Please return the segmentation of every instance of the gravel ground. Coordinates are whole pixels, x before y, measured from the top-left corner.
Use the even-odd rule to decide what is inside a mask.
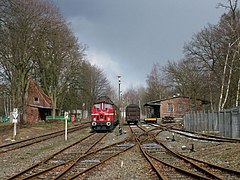
[[[1,168],[0,173],[0,179],[4,179],[5,177],[10,176],[18,172],[19,171],[23,170],[33,164],[42,160],[46,158],[51,154],[61,149],[65,146],[70,144],[80,138],[86,135],[91,130],[87,129],[89,130],[82,130],[81,133],[77,132],[68,134],[68,141],[64,141],[64,136],[65,135],[54,138],[50,139],[52,140],[45,141],[39,144],[35,144],[27,147],[16,150],[11,151],[11,153],[6,153],[0,154],[0,164]],[[63,129],[63,124],[59,123],[60,124],[57,124],[45,127],[33,127],[19,130],[17,137],[20,140],[27,138],[36,136],[38,135],[47,133],[58,130]],[[3,143],[5,143],[9,141],[9,139],[13,138],[8,136],[4,141]]]
[[[192,139],[175,133],[174,137],[175,141],[172,141],[172,133],[165,131],[161,133],[160,133],[158,137],[160,139],[166,143],[167,143],[169,147],[176,148],[179,153],[192,157],[198,158],[204,161],[214,164],[219,165],[223,167],[233,169],[239,171],[240,171],[240,143],[226,143],[209,141],[197,140]],[[193,144],[194,150],[194,151],[191,150],[192,146]],[[182,148],[183,146],[187,147],[183,149]]]
[[[121,154],[115,158],[113,158],[113,160],[105,162],[103,166],[98,167],[94,172],[95,173],[87,173],[78,178],[78,179],[93,180],[109,180],[113,179],[134,180],[144,180],[148,179],[155,180],[159,179],[156,177],[154,178],[155,173],[151,171],[151,167],[150,166],[143,158],[141,154],[141,152],[139,152],[138,148],[134,147],[133,148],[135,149],[124,152],[126,153]]]
[[[172,133],[164,131],[158,135],[158,138],[165,142],[172,148],[176,148],[178,152],[189,156],[196,157],[209,162],[240,171],[240,145],[233,143],[226,143],[198,141],[175,134],[175,141],[171,141]],[[90,129],[89,129],[78,132],[69,134],[68,141],[64,141],[64,137],[58,137],[43,143],[18,150],[11,151],[11,153],[5,154],[0,154],[0,179],[4,179],[8,176],[12,175],[19,171],[24,169],[34,163],[44,159],[54,152],[58,150],[89,133]],[[141,154],[135,146],[134,149],[126,152],[109,161],[105,162],[103,166],[98,167],[93,173],[86,173],[78,179],[88,179],[92,180],[103,179],[122,179],[126,180],[145,179],[157,179],[146,161],[144,161]],[[59,124],[41,125],[25,128],[18,131],[17,139],[22,139],[35,136],[40,134],[44,134],[50,131],[55,131],[64,128],[64,124],[60,123]],[[125,139],[129,135],[128,128],[124,128],[125,133],[123,135],[119,135],[117,127],[113,132],[109,134],[102,144],[102,146]],[[9,142],[12,137],[12,132],[8,130],[8,133],[5,132],[1,137],[1,144]],[[194,143],[194,151],[189,150],[191,147]],[[189,149],[182,150],[182,146],[185,146]]]

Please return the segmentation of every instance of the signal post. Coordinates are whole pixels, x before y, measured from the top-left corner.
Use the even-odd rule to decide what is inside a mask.
[[[13,112],[12,114],[13,118],[12,122],[14,123],[13,136],[13,141],[17,140],[16,139],[16,134],[17,124],[18,110],[19,109],[15,108],[14,107]]]

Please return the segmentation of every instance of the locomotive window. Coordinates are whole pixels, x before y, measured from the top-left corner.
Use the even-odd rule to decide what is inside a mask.
[[[100,108],[100,104],[95,104],[94,107],[99,109]]]
[[[111,108],[111,105],[110,104],[105,104],[105,108],[109,108],[107,109]]]

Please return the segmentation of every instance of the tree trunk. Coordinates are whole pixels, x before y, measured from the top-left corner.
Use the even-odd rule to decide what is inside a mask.
[[[219,111],[223,109],[221,109],[222,105],[223,97],[224,89],[225,81],[226,71],[228,62],[230,47],[230,43],[229,46],[228,53],[225,59],[225,61],[222,77],[221,87],[219,101],[218,109]]]
[[[240,78],[239,76],[237,90],[236,99],[235,106],[238,107],[239,105],[239,100],[240,86]]]
[[[22,84],[24,84],[23,93],[23,123],[26,123],[27,121],[27,116],[28,102],[28,93],[30,81],[28,80],[24,80],[26,81]]]
[[[233,43],[229,43],[228,50],[225,61],[223,72],[222,78],[221,91],[219,101],[219,105],[218,109],[221,110],[223,109],[225,105],[228,98],[229,91],[231,80],[233,68],[234,63],[236,56],[236,55],[239,51],[239,49],[236,52],[235,50],[232,58],[231,65],[228,64],[229,59],[229,55],[231,51],[232,46],[237,42],[238,42],[238,47],[239,47],[240,43],[240,42],[237,41],[239,41],[239,38],[237,38]],[[226,92],[223,100],[224,89],[225,87],[226,74],[227,68],[229,65],[229,73],[227,85],[226,90]]]
[[[51,96],[52,104],[52,118],[55,119],[56,115],[56,107],[57,101],[56,90],[54,90]]]

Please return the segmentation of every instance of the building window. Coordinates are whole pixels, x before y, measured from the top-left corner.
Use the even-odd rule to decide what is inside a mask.
[[[38,97],[34,97],[34,104],[38,104],[39,102],[39,98]]]
[[[183,112],[184,110],[184,104],[183,103],[179,103],[178,106],[178,110],[179,112]]]
[[[172,103],[168,103],[168,112],[173,112],[173,104]]]
[[[191,103],[193,104],[190,104],[190,110],[193,111],[195,110],[195,104]]]

